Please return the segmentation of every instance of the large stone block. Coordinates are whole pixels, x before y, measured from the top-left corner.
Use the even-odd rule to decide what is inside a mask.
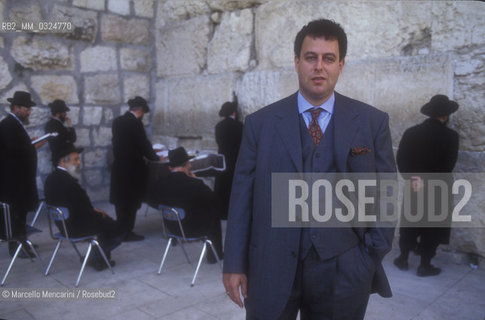
[[[11,2],[12,6],[9,11],[8,21],[14,22],[17,24],[17,28],[20,29],[22,23],[35,23],[46,20],[43,17],[39,3],[34,1],[17,1]]]
[[[84,79],[85,91],[84,96],[87,103],[99,104],[103,105],[110,104],[116,104],[121,102],[121,96],[119,79],[116,74],[100,74],[102,75],[85,76]]]
[[[454,99],[460,104],[460,109],[453,115],[451,119],[460,135],[461,150],[480,151],[485,151],[485,114],[483,110],[485,103],[485,97],[483,88],[485,88],[485,45],[473,49],[461,50],[455,57]]]
[[[85,106],[84,109],[83,121],[83,125],[88,126],[93,126],[91,125],[98,126],[101,122],[102,117],[103,113],[103,108],[101,107],[91,107]]]
[[[12,98],[16,90],[17,91],[26,91],[28,92],[29,90],[25,84],[23,83],[19,83],[9,90],[1,95],[0,98],[0,104],[10,105],[10,102],[7,101],[8,98]],[[40,102],[34,98],[36,97],[33,97],[34,102],[38,103]],[[7,111],[8,113],[10,109],[8,108],[7,107],[8,111]]]
[[[97,127],[99,128],[94,128],[92,131],[93,141],[93,145],[97,147],[107,147],[111,145],[112,133],[111,127]]]
[[[165,80],[160,81],[157,85],[157,99],[153,121],[153,135],[170,135],[179,138],[187,138],[207,136],[213,136],[215,124],[220,120],[218,114],[220,106],[226,101],[232,101],[232,94],[235,90],[236,86],[236,75],[226,74],[219,76],[209,76],[194,78],[193,77]],[[165,92],[165,98],[158,97]],[[190,94],[186,94],[189,87],[190,89]]]
[[[207,47],[209,39],[210,29],[210,21],[208,16],[200,16],[189,20],[174,23],[159,29],[157,33],[156,45],[157,53],[157,75],[160,77],[175,75],[190,75],[199,74],[204,68],[206,63]]]
[[[105,5],[104,1],[94,0],[73,0],[73,5],[76,6],[90,9],[101,10],[105,10]]]
[[[151,68],[151,61],[152,57],[150,52],[145,50],[130,48],[124,48],[120,50],[120,58],[121,68],[125,70],[134,71],[141,71],[148,72]]]
[[[79,123],[79,119],[80,107],[77,107],[69,106],[70,110],[67,114],[67,115],[71,120],[72,126],[75,126]]]
[[[196,16],[208,14],[211,12],[210,8],[205,1],[193,0],[165,0],[159,2],[159,12],[160,18],[167,22],[175,20],[186,20]]]
[[[432,2],[432,22],[433,20],[432,47],[434,51],[450,51],[458,48],[471,47],[478,45],[483,45],[485,34],[485,24],[482,13],[485,11],[485,3],[477,1],[448,1],[444,2]]]
[[[73,26],[72,32],[65,32],[55,34],[69,39],[87,41],[91,43],[95,41],[98,28],[97,12],[93,11],[84,10],[72,7],[61,6],[56,4],[54,7],[52,14],[52,18],[54,21],[71,22]],[[85,5],[92,9],[104,10],[104,2],[95,0],[87,0]],[[92,7],[91,4],[95,2],[101,5],[101,3],[103,8],[99,9],[93,5]]]
[[[298,89],[298,78],[296,73],[293,68],[286,68],[286,69],[255,71],[246,73],[238,85],[237,96],[238,94],[240,108],[245,116],[265,106],[275,102],[291,94],[295,93]]]
[[[118,42],[123,43],[146,45],[150,45],[151,39],[150,23],[147,19],[127,18],[123,18],[116,15],[106,14],[102,17],[101,28],[101,36],[104,41]]]
[[[73,57],[71,47],[52,40],[36,37],[30,38],[21,36],[14,39],[11,50],[11,53],[14,59],[21,65],[26,68],[30,68],[34,70],[73,70]]]
[[[93,47],[87,48],[80,53],[81,72],[113,71],[117,69],[117,61],[115,48],[107,47],[95,46],[97,47]]]
[[[343,71],[339,79],[335,89],[339,93],[372,105],[374,104],[374,87],[376,76],[376,64],[367,62],[363,62],[361,63],[346,63],[344,66]]]
[[[40,174],[47,174],[51,173],[53,169],[52,156],[50,148],[46,144],[45,146],[38,150],[37,153],[38,160],[37,165],[37,173]]]
[[[84,185],[88,187],[96,187],[102,184],[103,180],[103,173],[101,170],[97,169],[85,169],[87,170],[83,170],[83,177]]]
[[[140,96],[146,99],[146,100],[150,100],[150,81],[149,76],[141,74],[139,75],[134,75],[126,76],[124,80],[124,98],[123,102],[127,102],[128,100],[133,98],[136,96]]]
[[[108,0],[108,10],[115,13],[123,15],[129,15],[130,13],[130,0]]]
[[[72,76],[52,75],[40,75],[36,76],[31,76],[31,85],[32,87],[40,97],[43,104],[47,104],[51,102],[56,99],[64,100],[68,104],[77,104],[79,101],[77,93],[77,86],[76,82]]]
[[[389,113],[390,117],[390,127],[393,140],[393,145],[397,147],[405,129],[423,121],[426,118],[420,112],[420,108],[433,96],[437,94],[444,94],[452,97],[453,80],[452,71],[452,62],[449,56],[445,55],[432,55],[428,56],[422,56],[402,58],[398,58],[391,60],[375,62],[376,74],[374,89],[371,84],[365,86],[374,91],[374,106]]]
[[[136,15],[142,17],[153,18],[154,14],[154,1],[156,0],[136,0],[138,1],[133,1],[134,9]]]
[[[0,56],[0,90],[4,89],[12,80],[12,77],[9,71],[8,65],[3,58],[3,57]]]
[[[34,106],[31,110],[31,113],[29,117],[29,123],[28,127],[30,128],[38,126],[42,126],[41,133],[35,135],[40,136],[44,134],[43,127],[50,117],[51,113],[50,108],[37,105],[38,106]]]
[[[75,142],[76,147],[82,147],[84,148],[89,147],[91,146],[90,131],[89,129],[83,128],[76,128],[76,133],[77,137],[76,144]]]
[[[88,168],[98,167],[99,168],[106,167],[107,163],[107,152],[105,149],[101,148],[97,148],[93,149],[86,150],[82,153],[83,161],[83,167]]]
[[[209,73],[215,73],[235,71],[245,71],[248,67],[252,40],[253,20],[253,15],[250,9],[233,12],[227,12],[223,14],[221,23],[217,28],[212,39],[209,44],[208,53],[207,66]]]

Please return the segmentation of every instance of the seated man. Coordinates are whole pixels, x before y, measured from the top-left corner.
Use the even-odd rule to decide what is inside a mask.
[[[159,204],[185,209],[186,217],[183,221],[183,225],[184,231],[187,237],[207,235],[212,242],[220,259],[223,259],[222,248],[222,238],[220,220],[220,206],[213,191],[199,179],[190,171],[190,158],[183,146],[169,152],[169,164],[170,174],[155,182],[148,193],[148,202],[155,207]],[[215,263],[216,260],[211,250],[208,250],[207,259],[208,263]],[[172,231],[177,232],[178,226],[175,224],[166,223],[167,227]]]
[[[81,174],[81,162],[79,154],[83,148],[75,148],[72,144],[66,145],[55,154],[53,159],[57,166],[55,170],[47,177],[45,184],[45,196],[47,204],[62,207],[66,207],[69,211],[69,217],[66,221],[66,227],[70,237],[81,237],[96,234],[100,245],[109,260],[111,251],[121,244],[122,236],[117,222],[112,219],[103,211],[93,207],[87,194],[78,181]],[[99,271],[108,268],[97,249],[91,253],[91,257],[89,264]],[[62,226],[58,224],[59,230],[62,230]],[[114,266],[114,261],[111,261],[111,265]]]

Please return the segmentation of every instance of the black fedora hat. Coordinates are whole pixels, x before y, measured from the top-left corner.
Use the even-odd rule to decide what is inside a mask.
[[[437,117],[446,116],[453,113],[457,110],[459,106],[457,102],[451,100],[445,95],[438,94],[432,97],[429,102],[422,106],[421,113],[429,117]]]
[[[130,108],[130,109],[138,107],[142,107],[143,112],[145,113],[149,113],[150,111],[149,107],[148,106],[147,101],[143,98],[139,96],[137,96],[134,98],[127,101],[129,102],[127,102]]]
[[[60,159],[72,153],[81,153],[83,150],[83,148],[77,148],[71,143],[66,143],[53,154],[53,160],[54,164],[57,164]]]
[[[13,98],[7,98],[7,102],[8,100],[12,105],[23,106],[29,108],[36,105],[36,103],[31,100],[31,96],[30,93],[23,91],[16,91],[14,94]]]
[[[169,151],[168,155],[169,159],[169,164],[167,164],[171,167],[176,167],[184,165],[186,162],[195,157],[193,156],[188,156],[188,155],[184,147],[179,147],[177,148]]]
[[[66,105],[65,101],[58,99],[56,99],[51,103],[47,105],[51,108],[51,113],[54,115],[58,113],[66,112],[70,111],[70,108]]]
[[[237,103],[235,102],[225,102],[221,107],[219,114],[220,117],[227,117],[237,111]]]

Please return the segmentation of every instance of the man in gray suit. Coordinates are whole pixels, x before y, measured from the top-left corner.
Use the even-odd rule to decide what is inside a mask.
[[[229,297],[242,308],[241,293],[245,300],[247,319],[295,319],[300,311],[300,319],[363,319],[370,293],[376,292],[385,297],[391,296],[391,291],[381,264],[382,258],[391,248],[394,228],[274,228],[271,224],[271,179],[274,172],[373,172],[396,172],[387,114],[373,107],[334,92],[335,86],[344,66],[347,43],[346,34],[339,24],[323,19],[310,22],[298,34],[295,40],[295,67],[299,80],[299,91],[246,117],[244,133],[234,176],[226,238],[223,282]]]

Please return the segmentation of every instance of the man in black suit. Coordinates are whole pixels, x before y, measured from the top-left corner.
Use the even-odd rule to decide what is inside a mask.
[[[217,197],[204,182],[197,178],[190,170],[190,158],[182,146],[169,152],[169,168],[171,173],[156,182],[148,193],[148,200],[151,205],[155,207],[161,204],[184,209],[186,217],[182,224],[187,237],[207,235],[212,242],[220,258],[223,258],[222,249],[222,240],[220,220],[220,208]],[[208,263],[214,263],[217,261],[209,249],[207,257]],[[179,228],[176,224],[167,224],[167,228]]]
[[[58,99],[49,104],[49,106],[51,109],[52,118],[46,123],[45,128],[45,133],[51,133],[55,132],[59,135],[48,140],[51,151],[53,156],[52,158],[54,161],[54,155],[67,144],[73,144],[76,140],[76,133],[72,125],[71,119],[67,115],[70,109],[63,100]]]
[[[69,211],[69,217],[66,221],[66,227],[70,237],[81,237],[94,234],[98,236],[98,240],[101,247],[105,253],[108,259],[110,259],[110,252],[115,248],[121,244],[122,236],[124,236],[121,231],[117,222],[112,219],[103,211],[93,207],[87,194],[78,182],[81,172],[81,162],[79,154],[83,150],[80,148],[76,148],[72,145],[64,145],[54,156],[56,168],[47,178],[45,184],[45,191],[46,203],[53,206],[66,207]],[[90,263],[96,270],[100,271],[107,267],[100,254],[95,249]],[[110,261],[111,265],[114,265],[114,261]],[[59,224],[59,230],[63,229]]]
[[[118,221],[121,227],[126,233],[125,241],[139,241],[145,238],[141,235],[135,234],[133,230],[135,223],[136,213],[140,206],[145,193],[147,181],[147,167],[146,160],[158,161],[159,159],[146,135],[142,121],[144,114],[149,112],[147,101],[141,97],[138,96],[128,101],[129,111],[114,120],[112,127],[112,140],[114,159],[111,175],[110,202],[114,204]]]
[[[397,160],[398,168],[404,178],[412,180],[412,192],[403,200],[411,202],[411,210],[415,211],[417,207],[417,194],[420,189],[427,190],[426,179],[427,174],[440,173],[440,177],[444,177],[445,181],[449,181],[450,175],[457,161],[459,145],[459,137],[457,132],[447,127],[450,115],[458,109],[458,104],[444,95],[436,95],[420,109],[429,118],[422,123],[407,129],[404,133],[397,152]],[[412,227],[405,226],[400,228],[400,235],[399,244],[401,251],[400,256],[394,260],[394,264],[401,270],[408,270],[408,255],[411,250],[417,250],[421,257],[421,263],[417,270],[417,276],[431,276],[440,274],[441,269],[433,266],[430,261],[436,255],[436,250],[440,243],[449,243],[450,227],[438,228]],[[428,207],[427,201],[423,202],[423,209]],[[419,246],[416,240],[420,237]],[[447,196],[451,201],[451,193]]]
[[[242,137],[243,125],[237,118],[237,97],[234,102],[225,102],[221,107],[218,115],[225,118],[217,124],[215,128],[215,137],[218,148],[218,153],[223,154],[225,158],[226,170],[217,176],[215,182],[214,190],[221,200],[222,206],[222,219],[227,219],[227,215],[229,207],[229,203],[234,172]]]
[[[0,171],[0,200],[10,205],[11,216],[12,236],[20,241],[24,240],[26,236],[26,218],[28,211],[34,210],[38,202],[38,195],[36,183],[37,157],[36,149],[42,146],[45,142],[32,145],[31,140],[24,126],[29,123],[29,116],[31,112],[31,107],[37,105],[31,99],[30,93],[22,91],[15,91],[13,98],[6,99],[10,102],[10,112],[0,123],[0,156],[1,160]],[[9,243],[9,251],[12,256],[15,252],[18,243],[13,241]],[[29,250],[27,245],[25,248],[32,257],[33,255]],[[27,257],[21,253],[20,257]],[[2,226],[2,233],[5,227]]]

